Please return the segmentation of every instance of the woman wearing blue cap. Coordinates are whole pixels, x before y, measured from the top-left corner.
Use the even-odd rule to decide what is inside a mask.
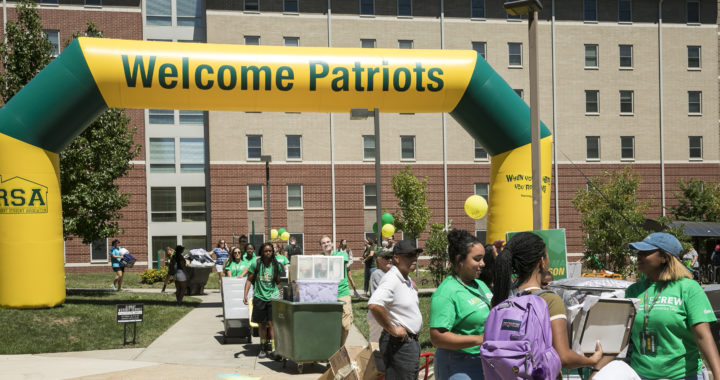
[[[630,354],[631,366],[643,379],[703,379],[701,353],[709,365],[715,377],[720,376],[720,357],[708,323],[716,321],[711,305],[703,290],[680,261],[679,257],[683,250],[682,245],[674,236],[667,233],[659,232],[648,235],[643,241],[631,243],[629,247],[637,251],[637,259],[638,271],[647,277],[626,289],[626,298],[639,298],[641,302],[631,330],[632,349]]]

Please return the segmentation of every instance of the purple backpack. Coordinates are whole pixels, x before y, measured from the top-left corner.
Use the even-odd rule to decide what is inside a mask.
[[[482,362],[485,379],[490,380],[529,379],[534,380],[555,380],[559,375],[562,365],[558,354],[552,345],[552,333],[547,303],[538,295],[547,291],[540,291],[532,294],[522,295],[508,299],[494,307],[490,312],[485,324],[484,341],[481,347]]]

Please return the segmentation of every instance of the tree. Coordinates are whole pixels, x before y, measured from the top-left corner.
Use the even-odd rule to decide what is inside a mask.
[[[402,170],[394,175],[391,181],[392,187],[398,200],[399,212],[393,213],[395,227],[403,232],[406,238],[413,239],[417,239],[422,232],[427,228],[427,224],[431,216],[431,212],[429,208],[426,204],[427,198],[427,176],[421,181],[415,177],[409,165]]]
[[[707,183],[702,180],[690,179],[689,183],[681,180],[679,184],[681,192],[674,195],[678,202],[678,206],[671,208],[671,212],[677,220],[690,221],[713,222],[720,222],[720,183]]]
[[[450,272],[450,268],[448,265],[448,254],[447,250],[448,246],[448,233],[450,222],[447,228],[441,223],[432,223],[430,226],[429,239],[426,241],[425,250],[431,257],[429,267],[434,284],[437,288],[440,284]]]
[[[600,176],[591,179],[587,190],[583,189],[579,190],[572,202],[574,206],[581,214],[582,229],[585,234],[583,241],[586,247],[584,255],[585,266],[592,269],[607,269],[627,275],[634,271],[634,266],[628,265],[629,257],[633,254],[627,244],[631,242],[641,240],[649,233],[642,227],[645,221],[644,212],[648,209],[649,203],[636,200],[636,195],[639,184],[639,178],[635,175],[630,167],[626,167],[623,171],[615,172],[606,171]]]
[[[18,91],[52,60],[53,47],[43,32],[41,21],[34,2],[25,0],[18,0],[16,9],[18,17],[17,22],[8,21],[6,25],[7,35],[7,42],[0,42],[0,64],[3,69],[0,73],[0,93],[3,103],[7,103]]]
[[[112,108],[103,113],[61,152],[60,159],[64,236],[66,240],[76,236],[81,237],[86,245],[96,239],[102,239],[122,233],[118,222],[123,216],[120,210],[129,204],[129,195],[120,192],[116,180],[127,175],[133,165],[129,162],[138,155],[141,147],[132,141],[137,127],[129,125],[130,119],[122,109]],[[83,35],[91,37],[102,37],[102,33],[92,22],[88,22],[84,33],[74,33],[73,38]]]

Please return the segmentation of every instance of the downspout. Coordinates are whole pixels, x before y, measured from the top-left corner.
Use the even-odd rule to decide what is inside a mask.
[[[335,173],[334,150],[334,131],[333,114],[329,112],[330,140],[331,175],[331,181],[332,225],[332,241],[336,243],[336,200]],[[328,38],[328,47],[332,47],[331,39],[331,4],[332,0],[328,0],[327,22]]]
[[[659,125],[660,147],[660,160],[661,182],[661,203],[662,217],[666,216],[665,178],[664,155],[664,130],[663,107],[663,76],[662,53],[662,6],[663,0],[659,0],[658,5],[658,57],[659,79]]]
[[[443,159],[443,182],[444,216],[444,224],[446,230],[449,222],[448,199],[448,185],[447,181],[448,175],[447,162],[446,129],[446,115],[443,111],[441,115],[442,127],[442,137]],[[440,48],[444,50],[444,0],[441,0],[440,5],[441,5],[440,14],[440,30],[441,44]]]
[[[558,142],[557,125],[556,102],[556,58],[555,23],[555,0],[552,0],[551,34],[552,72],[552,104],[553,126],[552,125],[553,144],[554,182],[555,196],[555,228],[560,229],[559,216],[559,176],[557,156],[557,146]]]

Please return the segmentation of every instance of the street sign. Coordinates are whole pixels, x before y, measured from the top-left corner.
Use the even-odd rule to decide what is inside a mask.
[[[143,322],[143,304],[128,304],[124,305],[118,304],[117,307],[117,323]]]

